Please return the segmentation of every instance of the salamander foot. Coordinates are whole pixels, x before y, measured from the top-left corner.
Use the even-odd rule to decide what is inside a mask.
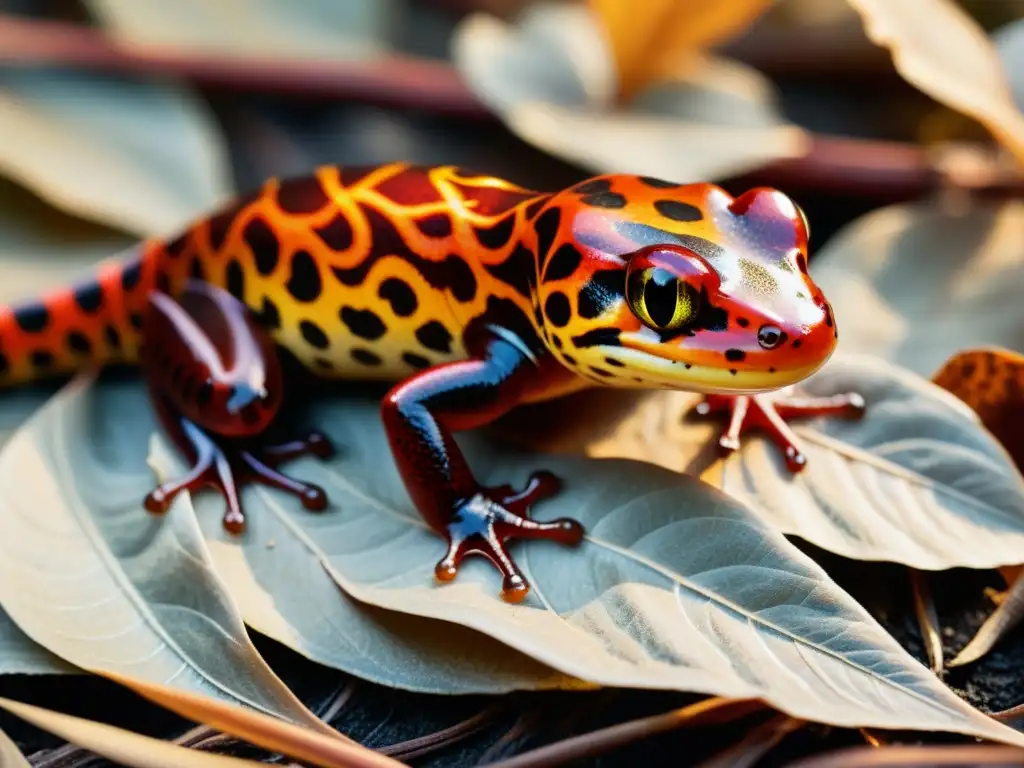
[[[744,431],[753,428],[761,429],[782,450],[789,470],[795,473],[803,470],[807,462],[805,454],[800,450],[798,439],[787,423],[790,419],[823,416],[840,416],[848,418],[859,418],[864,414],[866,406],[863,397],[856,393],[848,393],[827,397],[780,396],[778,392],[755,395],[707,395],[694,409],[701,416],[726,412],[730,415],[729,423],[719,439],[719,447],[724,456],[740,448],[740,438]]]
[[[207,486],[215,487],[224,496],[227,507],[223,519],[223,527],[231,533],[242,533],[245,528],[245,517],[239,498],[238,489],[249,483],[258,483],[282,490],[297,496],[308,511],[323,511],[329,503],[325,491],[319,486],[298,481],[278,471],[276,466],[285,461],[310,454],[325,460],[333,455],[334,449],[328,438],[319,432],[313,432],[304,439],[262,448],[257,451],[231,446],[222,446],[187,419],[180,419],[181,432],[191,445],[194,462],[192,469],[183,477],[166,483],[153,490],[144,501],[145,509],[154,514],[165,513],[177,495],[184,491],[193,492]]]
[[[446,532],[449,543],[448,553],[435,566],[435,576],[441,582],[453,581],[464,556],[477,555],[487,558],[503,575],[502,598],[508,602],[519,603],[529,593],[529,585],[505,547],[506,542],[513,539],[545,539],[576,546],[582,539],[584,531],[581,523],[569,518],[562,518],[549,522],[540,522],[529,519],[527,514],[534,503],[557,494],[561,482],[550,472],[537,472],[531,476],[525,489],[518,493],[509,485],[484,488],[456,508]]]

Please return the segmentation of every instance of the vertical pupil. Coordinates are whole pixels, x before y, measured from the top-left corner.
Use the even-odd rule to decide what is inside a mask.
[[[659,327],[667,326],[671,321],[675,313],[678,299],[678,278],[666,270],[659,268],[654,268],[650,274],[644,289],[644,301],[649,317]]]

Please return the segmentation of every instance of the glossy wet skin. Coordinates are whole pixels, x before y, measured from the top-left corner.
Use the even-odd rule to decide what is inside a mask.
[[[778,389],[801,381],[826,363],[836,346],[836,329],[830,306],[807,272],[807,221],[789,197],[775,190],[755,189],[735,199],[713,184],[677,185],[620,176],[608,177],[598,193],[624,205],[595,209],[576,188],[552,199],[562,212],[552,251],[558,254],[558,241],[573,244],[580,256],[578,268],[564,280],[550,280],[553,265],[548,262],[540,288],[551,352],[581,375],[601,384],[682,389],[699,392],[752,393]],[[562,322],[566,305],[570,311],[570,322]],[[613,380],[601,371],[615,373]]]

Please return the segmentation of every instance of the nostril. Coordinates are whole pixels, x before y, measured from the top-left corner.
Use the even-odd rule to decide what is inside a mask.
[[[764,349],[769,350],[773,349],[781,344],[785,336],[784,332],[778,327],[770,324],[760,326],[757,336],[759,345]]]

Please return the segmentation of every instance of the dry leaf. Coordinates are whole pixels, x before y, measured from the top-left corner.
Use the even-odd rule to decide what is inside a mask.
[[[123,44],[204,51],[218,55],[257,54],[263,57],[283,56],[322,59],[350,58],[379,52],[389,47],[382,38],[389,32],[388,23],[399,9],[393,0],[290,0],[284,3],[271,0],[180,0],[170,3],[159,0],[86,0],[86,4],[110,34]]]
[[[457,28],[452,45],[454,62],[476,95],[500,116],[515,134],[548,152],[575,163],[596,174],[610,172],[646,174],[683,183],[734,176],[782,158],[805,155],[810,143],[803,130],[785,121],[775,107],[775,89],[761,74],[736,62],[701,55],[688,70],[669,80],[661,80],[637,92],[628,106],[610,106],[615,91],[614,66],[607,51],[595,42],[594,19],[583,6],[550,7],[543,3],[515,27],[486,16],[471,16]]]
[[[962,400],[976,412],[987,429],[996,436],[1014,459],[1019,468],[1024,468],[1024,355],[1000,348],[965,350],[953,355],[935,375],[933,381]]]
[[[281,753],[324,768],[401,768],[402,763],[366,748],[335,733],[335,738],[237,706],[163,685],[115,674],[107,674],[109,678],[131,689],[140,695],[184,717],[210,726],[222,732],[272,751]]]
[[[1024,352],[1024,340],[1019,311],[1024,282],[1024,202],[992,203],[977,201],[962,211],[948,211],[927,202],[895,206],[874,211],[842,229],[814,258],[810,272],[832,304],[840,332],[840,351],[880,356],[929,378],[953,355],[962,350],[994,345]]]
[[[795,716],[841,724],[950,730],[1024,742],[1024,737],[998,729],[959,699],[906,652],[811,560],[734,500],[695,480],[640,463],[506,453],[475,432],[461,439],[480,481],[523,483],[533,469],[549,468],[566,480],[563,492],[534,511],[541,520],[569,513],[581,519],[589,533],[586,542],[574,551],[540,541],[514,550],[534,588],[524,604],[512,606],[500,601],[494,569],[479,560],[467,562],[455,583],[439,586],[432,575],[444,546],[415,513],[389,456],[376,401],[342,396],[316,406],[311,418],[337,442],[340,454],[329,462],[299,460],[290,470],[327,490],[332,504],[325,513],[313,515],[286,501],[266,503],[276,492],[247,495],[246,504],[253,526],[276,517],[288,522],[274,536],[279,545],[286,535],[316,540],[336,581],[356,599],[385,608],[460,624],[486,633],[567,674],[604,685],[685,690],[735,698],[760,698]],[[217,503],[196,503],[199,515],[220,515]]]
[[[125,766],[136,768],[241,768],[245,766],[262,766],[266,764],[187,748],[159,739],[138,734],[103,723],[72,716],[5,698],[0,698],[0,707],[37,727],[50,732],[70,742]],[[3,738],[0,742],[0,764],[5,768],[17,768],[21,765],[29,766],[29,761],[9,755]]]
[[[620,93],[628,99],[647,86],[660,80],[672,78],[686,71],[694,56],[726,41],[744,30],[773,4],[775,0],[690,0],[681,3],[676,0],[645,0],[642,4],[625,0],[588,0],[589,4],[608,43],[618,76]]]
[[[1024,164],[1024,116],[1015,103],[1002,62],[992,42],[981,27],[963,10],[950,0],[848,0],[862,17],[867,35],[875,43],[890,49],[895,67],[904,79],[933,98],[978,120]]]
[[[998,642],[1024,618],[1024,580],[1018,579],[1001,595],[997,608],[983,623],[974,636],[946,666],[953,667],[968,664],[978,660],[988,653]]]
[[[236,701],[313,729],[334,732],[311,713],[263,661],[250,641],[225,586],[212,567],[187,499],[175,505],[164,520],[145,514],[131,478],[149,474],[143,450],[122,438],[131,425],[123,420],[115,389],[104,401],[83,377],[60,392],[26,422],[0,451],[0,602],[17,625],[36,642],[70,663],[91,671],[119,671]]]
[[[170,83],[155,83],[53,69],[6,68],[0,76],[0,172],[27,186],[47,201],[72,213],[140,236],[167,235],[226,199],[232,191],[227,153],[208,110],[191,92]]]

